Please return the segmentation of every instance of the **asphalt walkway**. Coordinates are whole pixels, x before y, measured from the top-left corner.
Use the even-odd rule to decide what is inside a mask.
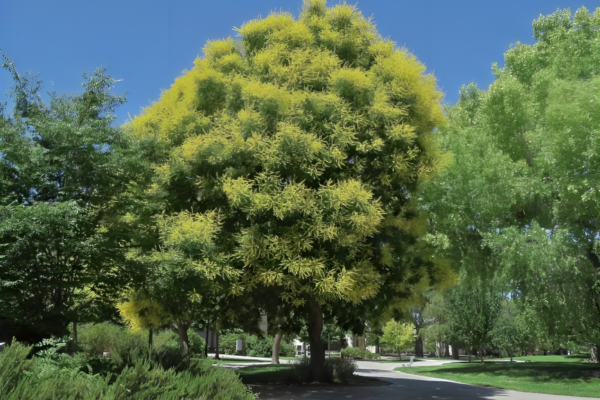
[[[257,385],[253,386],[253,391],[259,394],[259,400],[340,400],[345,399],[404,400],[519,400],[589,400],[589,398],[528,393],[509,390],[475,386],[433,378],[402,373],[392,370],[401,365],[397,363],[382,363],[371,361],[357,361],[357,374],[387,381],[392,385],[382,386],[319,386],[315,385],[299,386],[281,386]],[[440,365],[449,361],[426,360],[414,364],[419,366],[434,365]]]

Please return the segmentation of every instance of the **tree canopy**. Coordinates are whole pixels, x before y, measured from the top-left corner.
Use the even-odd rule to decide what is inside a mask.
[[[274,13],[265,18],[250,21],[237,30],[242,41],[230,39],[208,42],[193,69],[185,73],[151,106],[131,122],[131,130],[140,137],[154,137],[170,150],[168,160],[155,166],[155,192],[161,194],[167,234],[162,239],[207,278],[224,277],[230,282],[229,294],[240,294],[259,286],[283,288],[278,299],[306,309],[313,354],[318,372],[323,308],[336,301],[359,303],[377,295],[383,284],[393,282],[401,294],[403,283],[424,277],[436,279],[436,263],[407,257],[408,250],[424,232],[413,195],[420,183],[433,176],[448,161],[436,147],[431,131],[445,123],[439,103],[442,96],[432,75],[424,75],[425,67],[412,55],[379,36],[373,23],[352,6],[343,3],[327,9],[324,0],[305,1],[299,20],[286,13]]]
[[[495,82],[484,92],[472,84],[462,87],[458,104],[448,109],[449,123],[439,134],[444,148],[454,154],[455,164],[425,190],[423,207],[429,212],[431,225],[436,235],[450,244],[442,253],[454,261],[454,265],[489,280],[494,276],[500,277],[505,286],[500,288],[531,303],[540,314],[545,328],[560,341],[576,338],[581,343],[600,343],[600,264],[597,246],[600,229],[598,222],[598,127],[600,123],[600,107],[598,100],[600,86],[600,9],[592,14],[582,7],[573,16],[565,9],[533,21],[534,37],[539,41],[532,45],[518,43],[505,52],[505,67],[501,69],[494,65]]]

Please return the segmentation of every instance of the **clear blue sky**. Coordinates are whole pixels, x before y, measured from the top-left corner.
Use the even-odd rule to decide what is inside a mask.
[[[128,102],[117,111],[118,122],[125,122],[128,113],[133,116],[160,96],[161,89],[166,89],[183,70],[191,68],[206,41],[236,35],[232,28],[260,15],[267,16],[271,10],[289,11],[297,17],[303,0],[104,0],[98,1],[76,0],[0,0],[0,49],[13,61],[20,72],[39,71],[48,92],[53,89],[59,92],[80,91],[81,74],[102,66],[108,67],[108,74],[123,81],[117,84],[116,93],[128,92]],[[592,11],[600,6],[600,0],[364,0],[357,3],[365,16],[372,15],[382,36],[390,38],[416,55],[438,79],[438,84],[446,95],[445,102],[456,102],[460,85],[475,81],[480,88],[486,88],[493,80],[491,65],[494,61],[503,66],[503,53],[515,42],[533,43],[531,22],[541,14],[548,14],[559,8],[570,8],[572,13],[583,5]],[[10,90],[10,78],[5,71],[0,71],[0,99]],[[329,0],[330,5],[339,2]]]

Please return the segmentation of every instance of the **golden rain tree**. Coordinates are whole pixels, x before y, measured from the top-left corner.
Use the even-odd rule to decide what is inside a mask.
[[[435,145],[432,130],[444,123],[434,76],[424,74],[425,68],[415,57],[379,36],[372,21],[366,18],[353,6],[342,4],[327,8],[325,0],[306,0],[298,20],[288,13],[277,13],[244,24],[237,31],[242,41],[228,39],[206,43],[203,56],[153,104],[131,122],[131,130],[140,137],[154,138],[169,150],[168,161],[155,165],[154,192],[162,197],[166,219],[182,225],[187,218],[191,227],[197,217],[214,224],[212,245],[199,252],[181,251],[202,275],[228,276],[230,293],[239,295],[258,287],[277,287],[280,297],[306,314],[311,346],[311,367],[313,380],[325,380],[324,353],[320,337],[323,326],[323,310],[335,304],[357,304],[376,296],[382,286],[393,280],[401,287],[408,270],[403,254],[425,232],[413,196],[420,183],[435,174],[447,161]],[[181,236],[182,243],[196,238]]]

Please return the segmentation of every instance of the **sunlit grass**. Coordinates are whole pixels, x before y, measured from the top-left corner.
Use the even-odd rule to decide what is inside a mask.
[[[432,367],[401,367],[394,370],[407,373],[427,376],[481,386],[486,386],[528,392],[587,397],[600,397],[600,364],[585,363],[581,357],[573,356],[537,356],[533,357],[522,357],[534,362],[526,363],[494,363],[490,362],[483,364],[477,362],[467,363],[455,363]],[[545,361],[536,361],[540,359]]]

